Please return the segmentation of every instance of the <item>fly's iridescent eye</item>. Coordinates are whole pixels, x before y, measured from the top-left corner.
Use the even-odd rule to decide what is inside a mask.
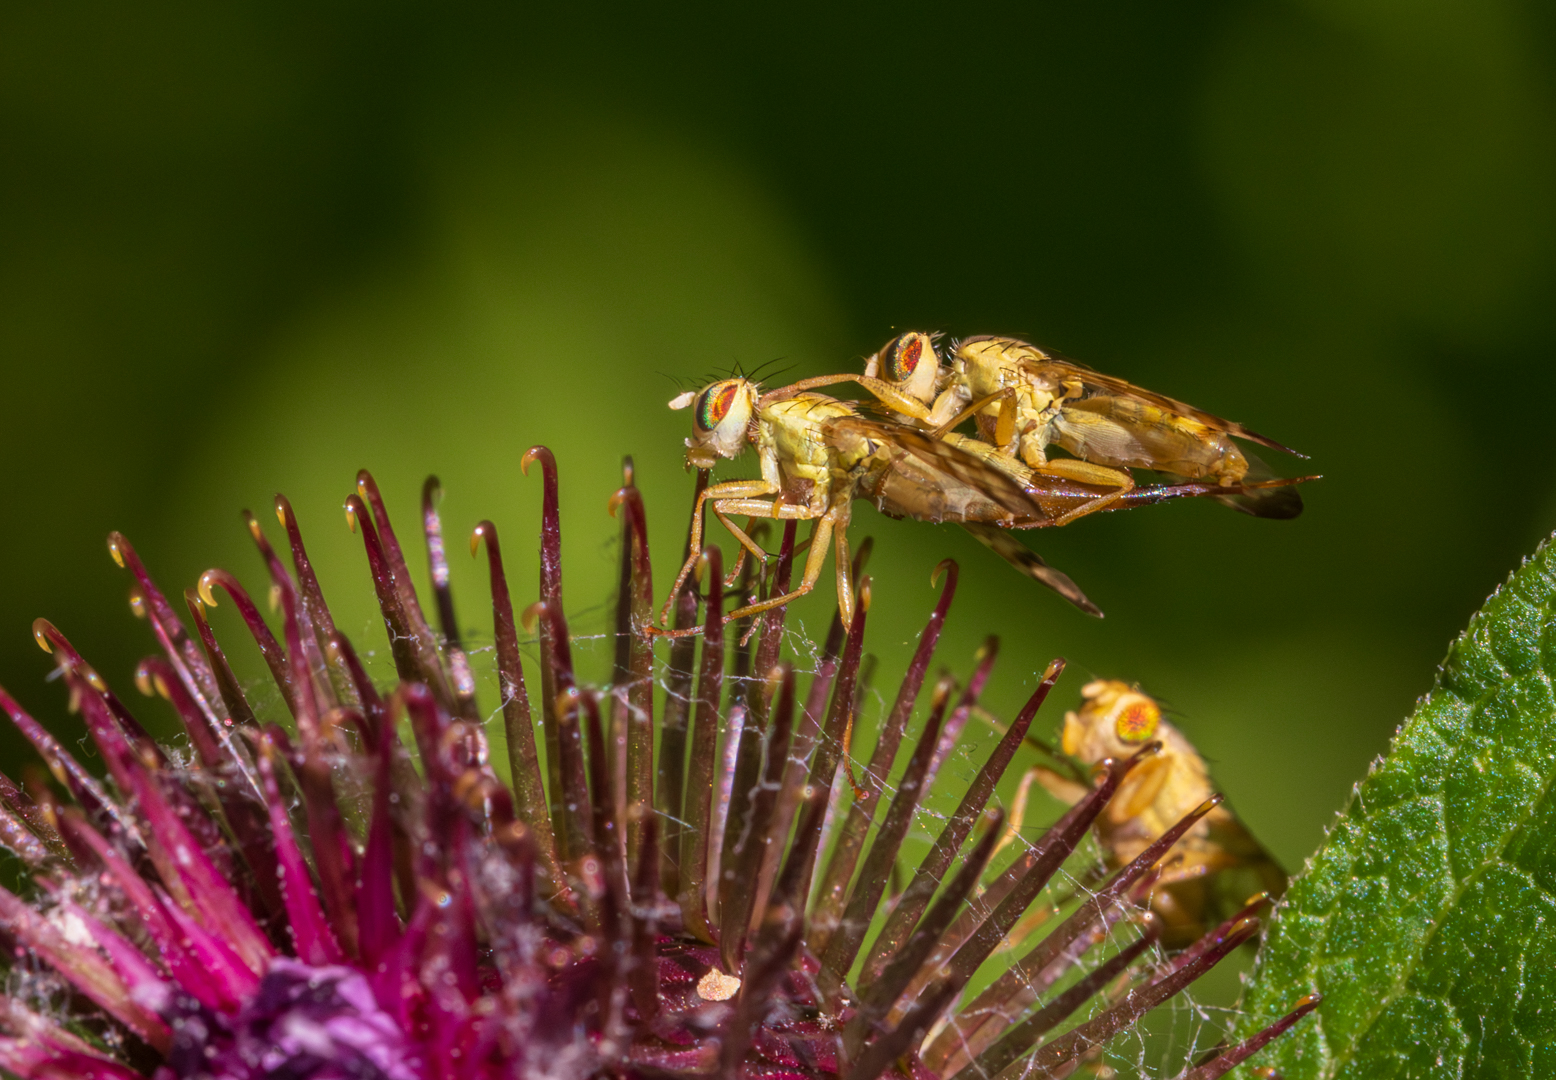
[[[695,415],[697,426],[704,431],[711,431],[724,419],[735,399],[738,389],[738,384],[732,381],[716,385],[703,392],[698,401]]]
[[[1144,742],[1156,733],[1160,719],[1160,710],[1155,704],[1147,700],[1138,700],[1126,706],[1119,714],[1115,722],[1115,730],[1118,738],[1123,742],[1132,744]]]
[[[899,382],[907,380],[914,372],[922,357],[924,345],[923,335],[915,333],[901,335],[888,349],[890,359],[888,367],[889,378],[893,381]]]

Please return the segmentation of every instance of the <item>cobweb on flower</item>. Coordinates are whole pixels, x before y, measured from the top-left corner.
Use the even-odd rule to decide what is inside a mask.
[[[1236,1021],[1237,978],[1232,969],[1248,966],[1246,948],[1224,962],[1214,980],[1187,988],[1088,1057],[1076,1075],[1134,1077],[1169,1080],[1221,1041]],[[940,768],[930,795],[917,806],[895,868],[901,877],[887,891],[893,901],[948,819],[951,809],[976,773],[998,733],[976,714],[968,719]],[[507,757],[493,641],[476,614],[462,640],[476,679],[478,699],[486,703],[486,726],[493,766],[505,774]],[[579,633],[576,628],[609,624],[609,609],[597,604],[575,613],[571,640],[576,668],[589,683],[606,684],[611,671],[615,632]],[[1103,880],[1101,853],[1089,839],[1057,874],[1033,909],[1049,898],[1070,897],[1055,921],[1091,896]],[[892,703],[875,685],[862,686],[857,724],[848,757],[856,776],[864,775],[881,723]],[[1064,807],[1035,788],[1022,827],[983,875],[989,881],[1024,851],[1058,816]],[[801,692],[821,672],[823,657],[819,638],[796,619],[784,627],[782,656],[793,665]],[[930,694],[927,683],[915,706],[890,775],[874,777],[883,804],[896,796],[912,743],[921,731]],[[1040,996],[1047,998],[1080,978],[1138,935],[1121,922],[1057,985]],[[817,866],[826,866],[837,825],[853,797],[850,783],[840,778],[833,788],[824,849]],[[258,710],[285,709],[273,681],[258,675],[244,686]],[[390,648],[372,647],[362,650],[363,660],[378,683],[393,683],[395,673]],[[1010,810],[1017,783],[1031,760],[1017,756],[990,802]],[[1014,958],[1009,952],[996,954],[960,997],[969,1002],[1005,969],[998,957]],[[1104,992],[1049,1036],[1088,1021],[1117,1000]],[[721,783],[727,785],[739,729],[725,731],[719,743]],[[1046,735],[1063,715],[1062,697],[1046,705],[1033,729]],[[541,659],[535,637],[520,638],[527,678],[535,679]],[[971,659],[947,654],[936,659],[963,680],[970,673]],[[357,629],[357,641],[383,642],[384,622],[375,620]],[[994,673],[993,680],[1028,679],[1036,673],[1017,669],[1008,658]],[[656,713],[669,690],[661,656],[656,659]],[[887,901],[865,941],[873,939],[892,903]],[[805,765],[799,746],[791,750],[791,764]],[[49,987],[40,982],[32,999],[47,998]],[[1159,946],[1151,946],[1153,963],[1165,958]]]
[[[1087,1058],[1077,1076],[1172,1078],[1223,1040],[1239,1015],[1234,1003],[1249,958],[1246,948],[1224,962],[1209,991],[1192,985]],[[948,819],[951,808],[977,772],[997,733],[976,715],[968,720],[940,769],[929,797],[920,802],[896,865],[901,878],[888,892],[893,900]],[[1095,892],[1106,876],[1097,844],[1088,839],[1048,886],[1043,898],[1068,897],[1054,924]],[[506,761],[491,642],[480,631],[472,631],[465,641],[484,700],[495,703],[487,716],[493,763]],[[876,686],[863,685],[857,723],[848,757],[857,778],[867,769],[870,752],[891,702]],[[1012,836],[1000,858],[991,863],[983,878],[989,881],[1032,844],[1060,814],[1064,806],[1035,789],[1021,831]],[[802,624],[785,626],[783,657],[792,664],[801,690],[822,671],[822,647]],[[1139,935],[1122,923],[1114,926],[1063,981],[1040,995],[1047,999],[1085,975]],[[614,633],[573,633],[572,642],[577,670],[609,675]],[[918,700],[890,775],[871,778],[880,785],[882,805],[894,797],[912,742],[921,730],[929,696],[928,684]],[[837,834],[834,828],[853,797],[850,783],[842,778],[833,787],[824,849],[817,866],[825,866]],[[1009,809],[1016,785],[1029,762],[1019,758],[1008,771],[991,802]],[[720,782],[728,788],[739,727],[724,732],[719,742]],[[1081,1024],[1117,1002],[1116,996],[1101,994],[1047,1037]],[[997,955],[959,998],[969,1002],[1004,970]],[[527,666],[540,662],[535,638],[521,640]],[[662,662],[656,664],[657,699],[660,704],[669,690]],[[969,659],[946,656],[946,665],[965,678]],[[1153,965],[1166,959],[1161,947],[1153,945],[1148,955]],[[887,902],[871,928],[870,941],[892,905]],[[1063,717],[1063,708],[1056,702],[1045,707],[1050,718]],[[804,767],[805,760],[797,745],[791,752],[790,763]],[[591,612],[583,612],[577,622],[588,626]],[[749,685],[760,683],[754,674],[747,677]],[[720,834],[723,822],[715,822],[715,836]]]

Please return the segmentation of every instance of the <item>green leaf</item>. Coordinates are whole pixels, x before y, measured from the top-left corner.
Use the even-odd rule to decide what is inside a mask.
[[[1548,541],[1493,596],[1450,650],[1432,690],[1400,729],[1388,754],[1375,763],[1278,909],[1246,993],[1238,1032],[1245,1035],[1285,1012],[1295,999],[1316,989],[1326,996],[1317,1013],[1253,1060],[1279,1070],[1288,1080],[1519,1077],[1556,1077],[1556,747],[1556,705],[1550,676],[1556,668],[1556,548]]]

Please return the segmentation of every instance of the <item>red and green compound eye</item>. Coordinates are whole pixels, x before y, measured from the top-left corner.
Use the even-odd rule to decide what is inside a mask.
[[[1115,723],[1115,731],[1121,741],[1132,744],[1143,742],[1156,733],[1160,718],[1160,710],[1154,703],[1147,701],[1135,701],[1124,708],[1119,714]]]
[[[737,382],[732,381],[712,386],[699,397],[696,413],[696,422],[701,430],[712,430],[725,418],[739,390]]]
[[[889,371],[890,378],[894,381],[904,381],[913,374],[922,356],[923,348],[923,336],[917,333],[903,334],[892,344]]]

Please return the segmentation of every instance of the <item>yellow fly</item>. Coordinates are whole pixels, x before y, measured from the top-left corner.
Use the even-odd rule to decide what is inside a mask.
[[[1135,767],[1096,823],[1096,834],[1110,868],[1128,863],[1179,820],[1214,794],[1204,761],[1180,731],[1164,718],[1156,700],[1120,681],[1097,680],[1082,688],[1082,708],[1066,714],[1062,738],[1062,751],[1087,766],[1132,755],[1149,742],[1161,743],[1161,750]],[[1164,938],[1170,945],[1185,944],[1197,937],[1208,923],[1239,907],[1250,892],[1263,891],[1278,897],[1284,890],[1287,877],[1274,859],[1224,804],[1211,811],[1177,845],[1160,879],[1152,904],[1164,922]],[[1072,804],[1090,790],[1075,778],[1040,767],[1036,777],[1053,796]]]
[[[952,344],[944,365],[934,335],[911,331],[894,338],[866,362],[864,375],[831,376],[826,382],[853,381],[867,388],[893,411],[941,435],[972,416],[982,439],[1004,456],[1024,462],[1032,471],[1110,488],[1111,495],[1088,510],[1107,509],[1135,486],[1129,468],[1146,468],[1188,479],[1248,489],[1219,499],[1256,517],[1293,518],[1302,512],[1301,496],[1287,483],[1245,483],[1269,478],[1268,469],[1234,442],[1236,438],[1292,454],[1291,450],[1238,424],[1101,373],[1015,338],[977,335]],[[1075,457],[1049,457],[1051,446],[1059,447]]]
[[[815,523],[801,581],[793,591],[740,608],[729,615],[732,620],[780,606],[808,593],[820,578],[829,546],[834,546],[839,607],[847,626],[853,611],[847,536],[852,500],[866,497],[888,516],[960,523],[1022,572],[1052,588],[1085,611],[1101,614],[1068,578],[1003,531],[1062,525],[1111,494],[1106,488],[1039,473],[993,452],[985,443],[956,436],[938,439],[905,424],[862,418],[851,404],[808,390],[820,380],[811,380],[763,393],[753,381],[737,376],[679,396],[669,404],[676,409],[692,408],[694,434],[687,442],[687,466],[708,470],[720,460],[738,456],[749,444],[757,449],[761,478],[717,483],[704,489],[694,515],[690,554],[669,594],[673,599],[693,571],[702,548],[703,510],[705,503],[746,552],[762,561],[767,555],[733,519],[738,517],[809,520]],[[1183,484],[1133,490],[1125,504],[1153,502],[1180,496],[1236,492],[1242,489],[1200,484]]]

